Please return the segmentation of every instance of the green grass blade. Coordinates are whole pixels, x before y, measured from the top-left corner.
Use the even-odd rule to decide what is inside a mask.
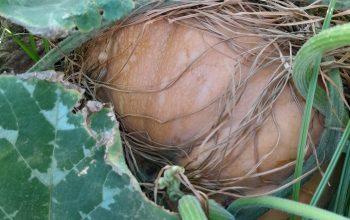
[[[294,176],[296,178],[300,177],[302,175],[302,171],[305,153],[305,148],[307,140],[309,127],[311,119],[312,106],[316,89],[319,69],[319,66],[321,59],[320,55],[317,59],[316,63],[318,63],[318,65],[314,67],[310,84],[309,90],[306,101],[307,100],[304,111],[301,130],[300,131],[297,154],[296,164]],[[300,190],[301,186],[301,182],[297,181],[293,186],[293,190],[292,197],[293,200],[298,201],[299,199]]]
[[[344,118],[344,104],[340,93],[338,92],[343,90],[342,81],[339,71],[334,69],[328,73],[331,83],[327,81],[327,86],[329,90],[329,105],[327,111],[326,119],[325,123],[325,127],[330,128],[342,128],[343,124],[341,119]],[[346,143],[341,141],[346,140],[348,138],[343,139],[345,134],[344,132],[336,142],[330,143],[329,148],[334,148],[334,152],[330,156],[330,162],[326,171],[326,173],[321,181],[319,186],[316,190],[313,197],[315,203],[310,205],[316,205],[321,196],[332,173],[338,161],[340,155],[343,151],[344,147],[341,145]]]
[[[13,39],[21,48],[32,60],[36,62],[39,61],[40,58],[37,53],[35,48],[35,53],[33,50],[32,52],[31,46],[26,45],[26,44],[17,37],[16,37],[14,33],[12,33],[9,29],[5,28],[5,30]]]
[[[280,210],[294,215],[298,215],[305,218],[321,220],[348,220],[348,218],[338,215],[329,211],[325,210],[305,204],[286,199],[276,197],[268,196],[260,196],[262,197],[248,198],[242,198],[237,200],[230,205],[228,209],[231,213],[237,213],[240,209],[251,206],[261,206]]]
[[[30,45],[30,50],[31,50],[33,54],[35,54],[36,57],[40,57],[38,51],[38,50],[34,36],[31,34],[30,33],[28,37]]]
[[[42,39],[43,41],[44,49],[45,53],[48,53],[50,50],[50,44],[48,40],[49,39],[44,38]]]
[[[345,145],[347,142],[350,132],[350,121],[348,122],[343,135],[334,154],[320,183],[316,190],[314,195],[310,203],[310,205],[316,205],[319,200],[321,197],[323,191],[326,186],[335,167],[338,161],[343,150]]]
[[[303,116],[302,125],[299,138],[297,154],[296,165],[294,176],[295,178],[299,178],[302,174],[302,169],[304,160],[305,148],[307,141],[309,126],[310,125],[312,108],[316,91],[318,74],[320,67],[321,59],[321,55],[318,55],[315,60],[315,64],[314,65],[308,92]],[[332,0],[329,5],[327,13],[323,26],[323,30],[328,28],[330,24],[331,19],[335,6],[336,0]],[[301,182],[297,181],[293,186],[292,199],[298,202],[300,192]],[[296,218],[292,216],[292,220]]]
[[[49,52],[30,68],[27,72],[41,71],[49,69],[53,67],[56,62],[57,62],[65,56],[81,45],[95,36],[103,30],[108,26],[104,26],[103,28],[95,30],[88,33],[82,33],[78,32],[73,34],[66,38],[62,41],[55,47],[49,51]]]
[[[334,205],[333,210],[335,212],[339,214],[345,214],[347,210],[345,209],[347,209],[346,205],[349,205],[348,201],[350,185],[350,147],[348,146],[346,154],[346,156],[342,170],[342,172],[340,182],[338,186],[337,194]]]
[[[335,9],[335,7],[337,0],[330,0],[330,1],[326,15],[324,21],[323,25],[322,30],[328,29],[329,28],[333,13]]]

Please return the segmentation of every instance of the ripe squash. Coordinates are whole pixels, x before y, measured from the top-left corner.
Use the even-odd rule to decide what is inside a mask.
[[[254,194],[257,188],[265,193],[275,188],[293,172],[304,104],[303,99],[296,94],[289,79],[290,67],[285,63],[283,52],[274,44],[261,37],[239,27],[232,32],[217,26],[218,33],[201,30],[197,21],[192,22],[196,27],[190,26],[191,22],[170,23],[162,19],[149,22],[127,26],[105,34],[109,36],[95,41],[88,50],[88,57],[98,57],[98,62],[106,71],[104,93],[114,105],[116,113],[129,135],[147,145],[149,154],[159,154],[186,168],[187,174],[193,184],[201,189],[219,190],[241,196]],[[323,118],[314,110],[309,138],[309,149],[307,153],[311,153],[312,146],[317,146],[320,135],[323,129]],[[175,151],[181,154],[173,155]]]

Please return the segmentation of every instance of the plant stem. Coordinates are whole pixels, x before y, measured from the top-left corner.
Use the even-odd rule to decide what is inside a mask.
[[[248,206],[260,206],[277,209],[282,211],[301,216],[305,218],[321,220],[348,220],[348,218],[336,214],[329,211],[325,210],[305,204],[286,199],[276,197],[268,196],[260,196],[262,197],[246,198],[242,198],[237,200],[229,206],[228,210],[232,213],[238,212],[239,210]]]
[[[305,154],[305,148],[307,141],[309,127],[310,125],[312,108],[316,91],[318,75],[320,68],[321,58],[321,54],[317,54],[313,68],[313,70],[309,87],[306,101],[306,105],[304,111],[302,123],[302,127],[300,133],[298,145],[296,164],[294,178],[299,178],[302,174],[303,165]],[[337,0],[332,0],[329,5],[327,13],[325,20],[323,24],[322,30],[329,28],[330,23],[336,1]],[[299,198],[300,190],[301,186],[301,182],[297,181],[293,186],[292,199],[298,202]],[[296,219],[293,215],[290,219]]]

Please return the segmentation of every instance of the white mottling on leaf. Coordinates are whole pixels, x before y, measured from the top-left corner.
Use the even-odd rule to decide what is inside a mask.
[[[49,184],[49,177],[47,173],[42,173],[37,170],[38,169],[33,169],[35,170],[32,170],[31,175],[28,180],[28,181],[32,181],[35,178],[37,178],[40,182],[46,186],[50,185]]]
[[[45,110],[41,110],[40,113],[45,117],[48,122],[50,122],[51,125],[55,126],[56,120],[55,122],[56,116],[56,112],[52,110],[49,111]]]
[[[75,165],[72,169],[74,171],[76,172],[74,173],[79,173],[80,172]]]
[[[59,204],[58,200],[57,199],[53,197],[52,200],[53,203],[58,204]]]
[[[109,112],[108,111],[107,116],[110,117],[111,121],[116,121],[116,119],[114,113],[115,112]]]
[[[85,212],[79,211],[79,213],[81,217],[81,219],[86,219],[91,220],[91,217],[87,214],[83,213]]]
[[[35,90],[35,86],[32,84],[25,81],[17,80],[17,82],[22,84],[24,88],[28,91],[31,96],[33,96],[34,90]]]
[[[69,123],[68,120],[67,114],[69,114],[70,110],[68,107],[60,103],[58,107],[58,114],[59,112],[58,118],[57,129],[60,130],[68,130],[76,128],[74,125],[74,124]]]
[[[7,140],[13,145],[15,145],[16,142],[18,137],[18,131],[16,130],[11,130],[3,129],[0,125],[0,138],[3,138]]]
[[[114,204],[116,202],[113,197],[121,193],[122,190],[119,188],[115,188],[103,187],[103,197],[102,201],[103,201],[100,206],[105,209],[107,210],[111,210],[111,209],[110,205]]]
[[[62,181],[63,181],[70,171],[68,170],[60,170],[57,166],[57,160],[54,158],[52,158],[51,166],[46,173],[39,172],[37,169],[33,170],[32,169],[31,177],[28,179],[31,180],[34,178],[38,178],[38,180],[42,183],[47,186],[51,185],[55,186]]]
[[[87,158],[85,157],[89,157],[93,154],[91,154],[91,150],[86,148],[86,147],[87,146],[83,145],[83,149],[84,157]]]
[[[47,121],[51,123],[52,126],[56,127],[57,130],[70,130],[75,128],[74,124],[69,124],[67,114],[68,116],[71,110],[58,99],[57,100],[54,108],[50,110],[42,110],[40,111],[46,119]],[[60,92],[56,91],[56,93],[59,98],[60,94]]]
[[[87,174],[89,169],[89,167],[87,166],[81,170],[78,174],[78,176],[82,176]]]
[[[16,217],[16,216],[18,212],[18,210],[14,211],[14,212],[9,214],[9,217],[13,218]]]
[[[52,164],[50,170],[52,174],[53,181],[53,185],[57,185],[59,183],[63,180],[64,180],[66,176],[71,171],[67,170],[60,170],[57,166],[57,161],[53,156],[52,160]]]
[[[18,210],[17,210],[12,213],[7,213],[3,207],[1,205],[0,207],[0,211],[1,211],[5,214],[6,218],[7,219],[11,219],[11,220],[16,217],[16,216],[18,212]]]

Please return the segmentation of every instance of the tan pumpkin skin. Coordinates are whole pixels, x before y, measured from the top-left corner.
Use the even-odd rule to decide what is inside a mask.
[[[107,81],[111,80],[111,83],[121,89],[136,90],[136,92],[113,92],[112,96],[117,113],[122,116],[126,114],[140,117],[127,117],[123,118],[127,127],[132,130],[146,131],[153,141],[163,144],[176,145],[187,141],[198,135],[202,135],[211,129],[218,117],[219,103],[205,107],[220,97],[227,88],[234,75],[232,60],[212,51],[208,55],[204,55],[199,61],[187,69],[189,65],[211,46],[204,41],[215,41],[212,37],[202,35],[197,30],[189,30],[181,26],[169,25],[163,21],[151,24],[140,41],[136,40],[142,29],[141,25],[132,26],[123,30],[116,36],[112,52],[115,56],[108,66],[108,76]],[[133,45],[138,41],[138,44],[134,51]],[[220,64],[217,59],[212,57],[220,57]],[[180,38],[181,42],[175,44]],[[176,79],[175,83],[171,84]]]
[[[194,146],[193,150],[188,157],[177,159],[180,165],[192,164],[186,166],[186,170],[196,170],[200,163],[207,160],[205,150],[210,149],[218,142],[224,141],[228,134],[237,130],[251,107],[260,97],[273,72],[280,63],[276,62],[268,67],[259,69],[248,81],[240,99],[233,108],[231,116],[227,118],[217,135],[201,147],[201,142],[216,125],[222,112],[227,108],[227,95],[235,96],[236,92],[231,88],[241,80],[247,79],[250,67],[252,63],[251,57],[242,57],[240,53],[253,47],[264,40],[255,37],[245,38],[237,38],[236,41],[242,46],[241,51],[234,51],[224,43],[220,43],[219,39],[205,32],[178,24],[171,24],[162,20],[147,25],[141,24],[124,28],[115,33],[112,37],[107,50],[108,61],[106,82],[110,83],[118,89],[107,91],[121,120],[130,132],[139,131],[138,137],[147,136],[148,142],[154,142],[164,145],[185,145],[198,137],[202,137]],[[197,177],[199,180],[204,177],[208,179],[242,177],[246,176],[263,156],[272,152],[252,174],[261,173],[286,164],[295,159],[304,102],[299,97],[300,109],[292,95],[290,86],[286,86],[275,103],[272,111],[275,116],[275,124],[271,113],[260,128],[243,143],[236,145],[234,150],[225,158],[219,170],[203,174]],[[238,186],[256,187],[278,184],[291,174],[294,167],[290,167],[260,178],[250,178],[234,183]],[[315,112],[310,131],[313,142],[317,145],[322,129],[322,119]],[[248,190],[241,193],[250,194]]]

